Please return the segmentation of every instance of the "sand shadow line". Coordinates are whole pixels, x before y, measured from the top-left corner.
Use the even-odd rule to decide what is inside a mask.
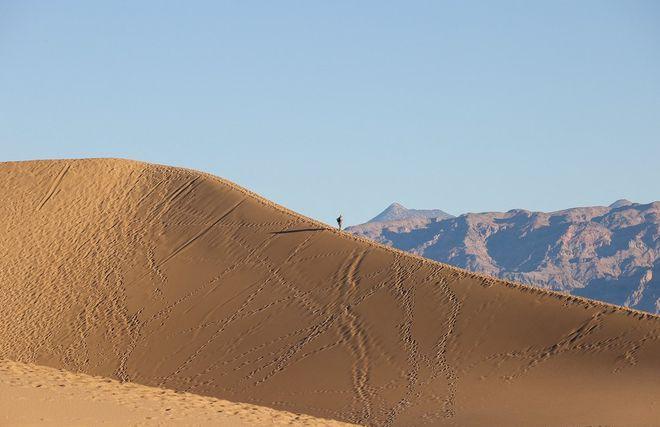
[[[304,228],[306,229],[286,230],[271,232],[271,234],[286,234],[302,232],[318,231],[322,231],[326,229],[324,228]]]

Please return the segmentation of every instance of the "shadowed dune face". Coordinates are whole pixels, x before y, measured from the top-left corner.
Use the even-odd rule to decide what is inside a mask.
[[[660,417],[660,320],[653,316],[487,279],[362,241],[286,211],[218,178],[192,171],[118,160],[88,160],[9,163],[0,165],[0,233],[0,357],[312,415],[370,425],[494,425],[598,424],[651,425]]]

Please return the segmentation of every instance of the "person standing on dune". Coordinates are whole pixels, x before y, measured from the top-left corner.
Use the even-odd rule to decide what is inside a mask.
[[[340,214],[338,218],[336,220],[338,224],[338,229],[341,230],[342,228],[343,218],[341,214]]]

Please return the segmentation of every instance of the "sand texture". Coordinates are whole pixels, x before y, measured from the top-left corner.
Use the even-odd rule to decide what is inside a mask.
[[[325,226],[277,206],[227,181],[194,171],[120,160],[7,162],[0,165],[0,308],[0,358],[124,381],[365,425],[568,425],[653,426],[660,420],[660,317],[489,278],[400,252]]]
[[[72,373],[51,368],[21,363],[0,359],[0,425],[7,427],[14,426],[86,426],[97,425],[120,426],[234,426],[239,427],[262,426],[351,426],[337,421],[325,420],[247,404],[239,404],[217,399],[130,383],[121,383],[115,380]]]

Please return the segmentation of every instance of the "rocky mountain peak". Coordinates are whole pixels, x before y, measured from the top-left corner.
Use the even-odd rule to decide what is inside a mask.
[[[413,209],[409,209],[397,202],[391,204],[383,211],[375,217],[368,221],[369,223],[378,222],[385,222],[402,220],[420,218],[442,218],[440,219],[452,218],[453,216],[439,209],[427,210]]]
[[[626,199],[620,199],[609,205],[610,208],[618,208],[631,205],[634,203]]]
[[[602,206],[580,207],[551,212],[536,212],[519,209],[501,212],[468,213],[457,217],[437,218],[437,211],[407,209],[399,204],[393,204],[369,223],[352,227],[347,231],[429,258],[471,270],[512,280],[660,314],[660,201],[642,205],[623,199],[613,203],[610,208]]]

